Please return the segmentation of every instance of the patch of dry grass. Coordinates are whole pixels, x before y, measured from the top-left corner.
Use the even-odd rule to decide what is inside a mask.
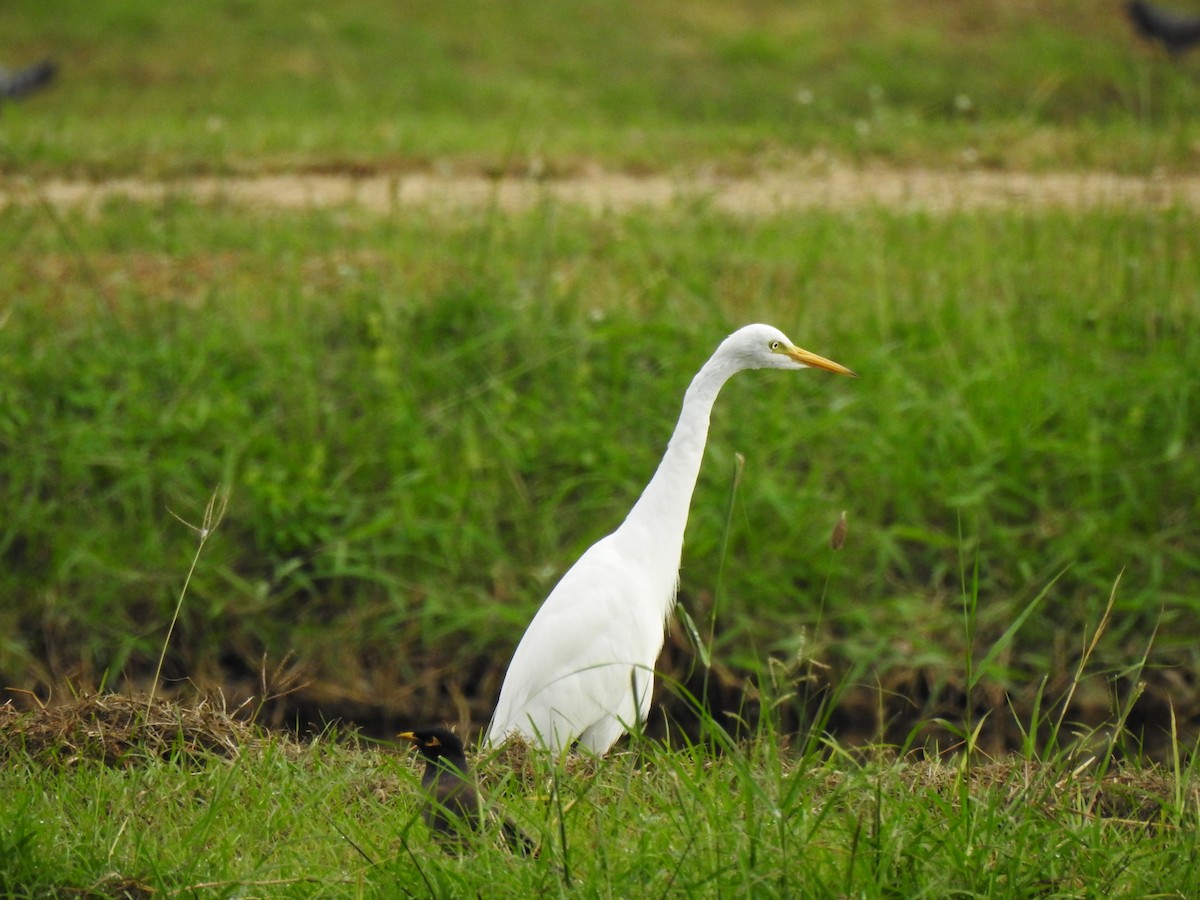
[[[213,756],[232,760],[248,750],[262,746],[268,738],[267,732],[244,719],[243,707],[229,712],[222,701],[203,697],[190,705],[160,698],[149,700],[113,693],[87,693],[61,704],[36,706],[22,712],[11,701],[0,707],[0,760],[23,754],[45,765],[68,766],[91,760],[113,766],[131,766],[152,758],[175,760],[184,763],[196,763]]]

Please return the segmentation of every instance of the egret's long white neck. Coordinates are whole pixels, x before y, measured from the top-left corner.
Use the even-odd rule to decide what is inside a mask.
[[[664,455],[654,475],[618,530],[622,542],[628,541],[631,552],[648,560],[656,571],[669,572],[672,586],[678,573],[685,530],[692,496],[705,449],[712,407],[723,385],[740,368],[719,350],[694,377],[685,395],[681,413]],[[673,590],[665,601],[667,610],[673,601]]]

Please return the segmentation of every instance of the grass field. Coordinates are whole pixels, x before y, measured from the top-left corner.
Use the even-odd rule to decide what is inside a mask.
[[[548,15],[543,4],[523,0],[498,6],[453,2],[430,7],[370,0],[347,4],[224,1],[215,7],[166,9],[144,0],[101,11],[79,0],[49,5],[9,5],[0,12],[7,54],[54,55],[63,62],[62,89],[34,107],[7,110],[0,162],[8,171],[69,172],[80,175],[177,174],[307,167],[318,169],[442,167],[568,171],[590,161],[633,170],[715,165],[736,170],[810,154],[922,164],[1049,168],[1097,166],[1140,172],[1194,168],[1200,131],[1194,113],[1200,99],[1194,64],[1174,66],[1137,44],[1116,3],[924,0],[915,6],[878,0],[845,6],[800,5],[774,0],[741,4],[648,2],[580,3]]]
[[[13,598],[3,659],[10,683],[117,682],[149,673],[194,539],[169,513],[195,520],[215,483],[231,487],[231,510],[200,566],[170,658],[170,675],[221,684],[294,652],[306,677],[353,702],[405,713],[405,691],[445,699],[445,669],[485,719],[496,673],[552,581],[586,545],[617,524],[656,464],[687,380],[721,336],[739,322],[768,318],[860,372],[860,381],[747,373],[730,384],[718,407],[690,528],[680,598],[698,622],[719,602],[721,656],[748,669],[801,649],[843,669],[860,660],[878,674],[961,671],[968,648],[963,623],[964,574],[978,567],[976,647],[986,647],[1061,572],[995,676],[1010,688],[1069,673],[1122,571],[1116,617],[1095,661],[1117,673],[1159,626],[1156,660],[1189,666],[1196,609],[1194,402],[1186,373],[1198,363],[1195,287],[1200,281],[1193,212],[912,216],[881,211],[741,221],[693,210],[595,218],[556,208],[483,221],[353,217],[346,211],[281,217],[174,201],[155,208],[120,203],[87,220],[14,207],[5,214],[3,274],[14,290],[4,333],[8,464],[5,593]],[[839,555],[822,548],[841,509],[848,511],[852,539]],[[735,452],[748,459],[731,520],[725,514]]]
[[[770,728],[716,755],[703,747],[669,750],[652,743],[599,762],[575,759],[564,765],[514,750],[484,761],[489,795],[540,844],[535,860],[508,853],[497,833],[483,832],[461,857],[439,852],[420,823],[419,771],[403,758],[328,735],[302,745],[224,721],[220,710],[109,701],[83,701],[65,713],[4,718],[5,736],[21,734],[25,749],[14,758],[9,740],[0,745],[6,813],[0,823],[0,887],[10,897],[73,895],[140,897],[155,895],[247,896],[677,895],[682,896],[1190,896],[1196,887],[1196,802],[1190,771],[1117,768],[1107,756],[1022,757],[992,763],[905,761],[883,754],[854,759],[828,746],[812,753],[786,743]]]
[[[555,180],[601,172],[702,179],[841,169],[1117,173],[1170,181],[1196,171],[1197,64],[1137,44],[1115,6],[931,1],[913,5],[581,4],[552,19],[535,4],[397,11],[393,5],[37,6],[0,8],[6,66],[53,54],[63,70],[51,91],[1,108],[0,219],[0,683],[5,688],[0,886],[9,896],[322,895],[533,893],[898,896],[1190,896],[1196,894],[1194,744],[1199,739],[1200,487],[1200,210],[1192,202],[859,204],[731,211],[697,193],[665,202],[586,208],[547,192],[535,203],[255,204],[192,192],[194,176],[437,173]],[[649,732],[611,760],[554,762],[512,751],[478,760],[483,777],[545,848],[537,862],[514,859],[486,837],[462,860],[432,852],[418,817],[417,769],[390,748],[325,732],[311,747],[276,729],[342,719],[377,737],[433,719],[473,731],[487,720],[509,655],[538,604],[580,551],[617,525],[658,462],[688,380],[727,331],[765,320],[861,376],[745,372],[719,398],[685,544],[680,607],[712,642],[707,670],[682,618],[673,621]],[[117,177],[162,190],[66,204],[49,187]],[[228,512],[197,555],[195,525],[218,484],[229,490]],[[168,697],[117,723],[88,697],[142,696]],[[255,728],[203,712],[219,690]],[[97,759],[94,741],[124,729],[120,753]],[[831,551],[829,533],[845,510],[847,544]]]

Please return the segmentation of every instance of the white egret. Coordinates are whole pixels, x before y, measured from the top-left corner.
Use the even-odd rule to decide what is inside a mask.
[[[591,546],[565,574],[541,606],[518,645],[504,680],[486,740],[496,745],[512,733],[559,753],[576,742],[598,754],[604,754],[625,731],[648,718],[655,662],[663,646],[665,622],[675,603],[684,534],[691,500],[706,443],[711,410],[722,385],[739,370],[764,368],[797,369],[812,367],[853,376],[847,367],[797,347],[775,327],[756,323],[739,329],[723,341],[692,381],[684,397],[681,413],[658,469],[620,527]]]

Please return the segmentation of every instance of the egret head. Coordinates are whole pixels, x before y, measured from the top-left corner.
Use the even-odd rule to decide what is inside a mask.
[[[794,345],[788,337],[776,328],[763,324],[754,324],[743,327],[728,337],[723,344],[721,350],[726,351],[736,362],[739,368],[781,368],[785,369],[818,368],[839,374],[857,377],[853,371],[837,363]]]

